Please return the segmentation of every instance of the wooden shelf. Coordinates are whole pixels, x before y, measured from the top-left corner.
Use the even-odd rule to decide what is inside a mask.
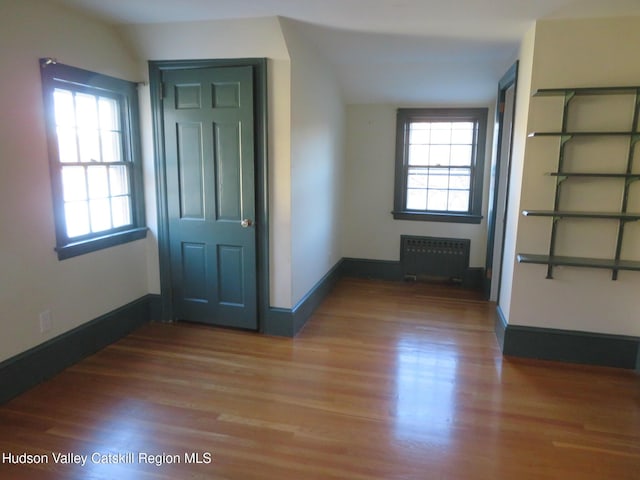
[[[604,178],[621,178],[636,179],[640,179],[640,173],[606,173],[584,172],[550,172],[546,174],[550,176],[565,177],[581,177]]]
[[[540,264],[544,265],[559,266],[585,267],[590,268],[599,268],[617,270],[621,270],[640,271],[640,261],[619,260],[579,257],[559,256],[553,256],[534,254],[529,254],[524,253],[516,255],[519,263]]]
[[[530,132],[527,137],[555,136],[568,137],[581,137],[604,136],[625,136],[630,137],[635,136],[640,137],[640,132],[626,131],[588,131],[590,132],[582,131],[572,132]]]
[[[525,216],[542,216],[540,217],[573,218],[600,219],[610,219],[632,221],[640,220],[640,213],[633,213],[625,212],[627,213],[615,212],[594,212],[572,211],[535,210],[525,210],[521,213]]]
[[[623,87],[590,87],[568,88],[559,88],[539,89],[534,92],[533,96],[562,96],[568,93],[572,93],[576,95],[599,95],[622,94],[635,94],[640,88],[640,86],[631,86],[627,87],[621,86]]]

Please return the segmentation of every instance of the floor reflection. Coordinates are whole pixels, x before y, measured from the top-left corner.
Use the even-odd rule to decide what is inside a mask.
[[[456,405],[455,404],[456,373],[458,361],[458,353],[454,345],[428,343],[419,338],[408,338],[400,340],[397,346],[396,373],[397,384],[396,390],[395,432],[398,438],[405,439],[429,438],[432,443],[449,443]]]
[[[85,478],[117,478],[121,480],[134,480],[139,478],[139,465],[138,452],[153,449],[153,439],[140,421],[141,411],[144,407],[139,401],[124,400],[115,406],[109,414],[104,413],[104,417],[97,429],[100,433],[99,440],[90,450],[83,453],[88,456],[86,464],[82,469]]]

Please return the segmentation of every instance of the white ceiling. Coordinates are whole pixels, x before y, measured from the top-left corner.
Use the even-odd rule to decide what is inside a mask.
[[[307,35],[334,65],[348,103],[438,104],[490,102],[496,91],[498,79],[516,57],[519,41],[534,21],[544,18],[562,18],[640,15],[640,0],[57,0],[114,24],[136,24],[181,22],[274,16],[285,17],[297,21],[302,32]]]

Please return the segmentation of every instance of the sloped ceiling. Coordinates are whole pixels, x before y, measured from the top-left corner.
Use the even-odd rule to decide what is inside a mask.
[[[422,105],[485,104],[491,102],[495,94],[498,79],[516,58],[519,42],[526,31],[537,19],[640,15],[640,0],[634,0],[324,0],[56,0],[61,3],[117,25],[128,24],[167,23],[275,16],[286,17],[294,21],[334,66],[347,103],[391,103],[399,105]]]

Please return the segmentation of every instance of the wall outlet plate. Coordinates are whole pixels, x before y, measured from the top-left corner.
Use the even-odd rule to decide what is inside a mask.
[[[42,333],[46,333],[52,330],[52,323],[51,314],[50,310],[45,310],[39,314],[40,328],[40,332]]]

